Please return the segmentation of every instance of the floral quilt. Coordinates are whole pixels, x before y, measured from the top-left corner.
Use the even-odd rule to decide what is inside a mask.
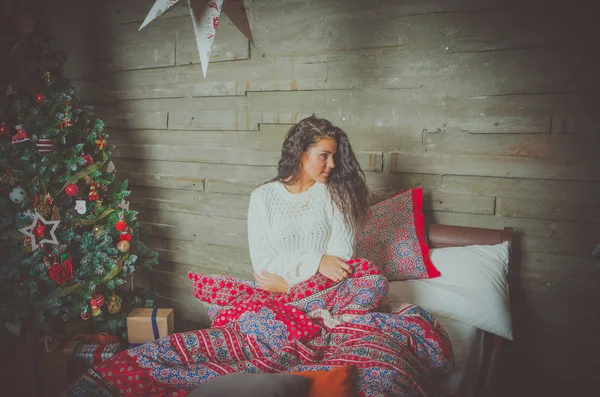
[[[405,304],[391,309],[387,301],[388,282],[377,267],[362,258],[347,262],[353,267],[353,275],[340,283],[334,283],[320,274],[294,287],[289,294],[275,294],[259,289],[256,283],[228,276],[189,274],[195,297],[207,307],[212,323],[211,328],[169,335],[120,353],[92,368],[77,379],[66,392],[64,396],[183,396],[203,383],[222,375],[235,372],[268,373],[319,370],[354,364],[357,368],[356,393],[362,397],[399,396],[438,396],[443,394],[439,386],[441,379],[453,367],[453,354],[449,338],[439,323],[427,312],[417,306]]]

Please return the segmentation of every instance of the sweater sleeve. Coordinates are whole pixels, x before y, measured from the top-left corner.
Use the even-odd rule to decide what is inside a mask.
[[[343,215],[332,201],[333,210],[332,225],[332,231],[327,244],[327,255],[334,256],[346,261],[352,259],[354,252],[354,230],[347,225]]]
[[[290,290],[295,285],[307,279],[316,274],[323,254],[318,252],[296,253],[297,254],[289,253],[277,252],[270,241],[268,233],[268,228],[270,227],[267,209],[267,203],[259,192],[255,191],[251,194],[248,212],[247,225],[249,248],[252,265],[255,273],[259,275],[263,271],[279,275],[287,281]]]

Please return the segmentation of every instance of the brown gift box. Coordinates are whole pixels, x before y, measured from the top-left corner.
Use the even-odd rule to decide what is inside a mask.
[[[152,324],[152,308],[136,308],[131,311],[127,318],[128,341],[135,344],[142,343],[146,343],[155,340]],[[163,309],[158,309],[156,316],[156,322],[158,329],[159,337],[163,337],[172,333],[174,329],[174,311],[170,308],[165,308]]]

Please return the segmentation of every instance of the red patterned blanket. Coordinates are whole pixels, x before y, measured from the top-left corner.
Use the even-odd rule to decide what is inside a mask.
[[[359,396],[437,396],[442,394],[438,387],[441,377],[453,367],[452,347],[446,333],[431,315],[417,306],[403,305],[390,310],[387,300],[388,283],[378,268],[363,260],[352,260],[353,275],[337,285],[319,274],[293,288],[290,294],[272,294],[257,288],[255,283],[231,277],[189,274],[197,298],[206,305],[213,323],[210,329],[174,334],[123,352],[93,368],[79,378],[64,395],[70,396],[185,396],[191,389],[218,376],[234,372],[271,373],[328,369],[353,363],[358,369],[357,392]]]

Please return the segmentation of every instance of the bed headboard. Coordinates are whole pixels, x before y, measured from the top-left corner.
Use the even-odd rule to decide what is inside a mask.
[[[491,229],[455,226],[436,224],[430,224],[427,232],[428,240],[428,245],[432,248],[452,247],[456,246],[479,245],[490,245],[499,244],[507,240],[512,247],[513,229],[506,226],[504,229]]]
[[[472,245],[490,245],[499,244],[506,241],[509,242],[509,272],[511,267],[513,233],[513,229],[509,227],[501,229],[493,229],[466,227],[436,224],[430,224],[427,231],[428,245],[432,248],[439,248]],[[484,333],[484,351],[483,364],[480,377],[475,395],[484,397],[493,395],[494,379],[501,346],[504,341],[503,338],[488,333]]]

